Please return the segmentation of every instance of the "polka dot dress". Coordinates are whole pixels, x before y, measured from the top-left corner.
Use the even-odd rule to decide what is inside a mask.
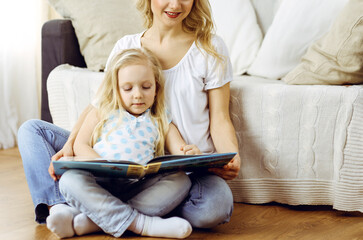
[[[112,114],[111,114],[108,120],[105,124],[100,137],[97,141],[93,148],[101,157],[116,160],[127,160],[136,162],[142,164],[144,164],[154,157],[155,147],[155,142],[158,135],[157,126],[153,124],[150,114],[150,110],[148,110],[143,114],[138,117],[133,116],[126,111],[119,112],[119,110]],[[119,118],[122,117],[122,122],[120,125]]]

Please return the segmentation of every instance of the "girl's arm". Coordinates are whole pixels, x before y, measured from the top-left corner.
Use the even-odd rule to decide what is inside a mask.
[[[213,140],[216,150],[220,153],[229,152],[238,152],[238,144],[236,136],[234,127],[230,118],[229,111],[229,104],[230,94],[229,83],[219,88],[209,90],[208,95],[210,115],[210,128],[211,136]],[[227,180],[231,180],[238,176],[240,168],[240,158],[238,153],[229,163],[222,168],[212,168],[208,170],[223,178]]]
[[[176,155],[190,155],[201,154],[201,152],[197,146],[195,145],[186,145],[186,144],[176,126],[172,123],[170,123],[169,126],[169,130],[166,136],[166,140],[165,144],[166,148],[171,154]]]

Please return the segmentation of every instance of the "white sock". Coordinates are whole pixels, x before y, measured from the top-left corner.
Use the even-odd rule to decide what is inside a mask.
[[[132,231],[137,234],[141,234],[143,236],[157,237],[174,238],[185,238],[189,236],[192,232],[192,228],[189,222],[184,219],[177,217],[173,217],[164,219],[159,217],[154,216],[154,217],[144,215],[139,213],[135,219],[129,227],[128,230]]]
[[[70,237],[74,236],[73,224],[72,223],[74,215],[78,214],[79,212],[78,210],[65,204],[56,204],[50,208],[50,215],[46,218],[47,227],[49,230],[56,234],[59,238],[63,238]]]
[[[80,236],[83,235],[90,233],[97,232],[101,230],[90,218],[88,218],[86,214],[82,213],[81,213],[77,215],[76,215],[73,220],[73,224],[74,232],[78,235]]]

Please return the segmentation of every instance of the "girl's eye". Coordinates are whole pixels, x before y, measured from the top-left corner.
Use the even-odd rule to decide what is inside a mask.
[[[146,83],[142,85],[142,88],[145,89],[149,89],[153,86],[152,85],[151,83]]]
[[[132,90],[132,86],[130,84],[126,84],[126,85],[121,86],[123,91],[128,91]]]

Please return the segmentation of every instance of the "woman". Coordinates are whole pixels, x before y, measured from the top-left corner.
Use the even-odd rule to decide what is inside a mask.
[[[124,49],[114,57],[99,88],[94,106],[84,121],[75,141],[73,148],[76,156],[101,157],[121,160],[126,159],[140,164],[144,164],[155,157],[164,155],[165,148],[173,154],[200,154],[199,149],[194,145],[186,145],[176,128],[168,117],[165,105],[164,90],[165,83],[161,67],[157,59],[151,52],[144,48]],[[187,238],[193,230],[189,222],[179,217],[162,218],[158,216],[165,216],[178,206],[188,195],[191,185],[189,177],[183,171],[158,174],[138,180],[134,179],[123,179],[113,180],[112,186],[101,186],[101,180],[108,182],[109,178],[97,178],[91,173],[86,171],[73,169],[65,172],[60,179],[59,184],[60,190],[68,204],[57,204],[56,211],[52,208],[46,222],[49,229],[61,238],[83,235],[99,229],[118,238],[127,230],[145,236],[176,238]]]
[[[226,48],[222,40],[212,34],[213,25],[208,0],[139,0],[138,7],[145,16],[147,29],[144,33],[124,37],[118,42],[110,55],[110,59],[118,52],[126,48],[145,47],[152,51],[158,58],[162,66],[166,80],[166,100],[172,115],[173,122],[178,128],[187,144],[195,143],[202,152],[238,152],[238,146],[234,128],[229,117],[229,83],[232,79],[232,71]],[[25,172],[35,208],[37,222],[44,222],[48,212],[48,207],[65,202],[63,197],[59,192],[58,183],[50,178],[47,170],[51,159],[56,160],[63,156],[73,156],[73,144],[80,128],[91,107],[87,107],[81,115],[71,133],[40,120],[31,120],[23,124],[19,131],[19,149],[22,156]],[[201,175],[191,174],[192,186],[189,194],[185,201],[176,209],[176,213],[190,222],[193,227],[209,228],[228,221],[233,210],[233,200],[231,192],[225,181],[235,178],[238,174],[240,166],[240,159],[238,155],[223,169],[210,169],[211,174]],[[52,175],[52,166],[49,170]]]

